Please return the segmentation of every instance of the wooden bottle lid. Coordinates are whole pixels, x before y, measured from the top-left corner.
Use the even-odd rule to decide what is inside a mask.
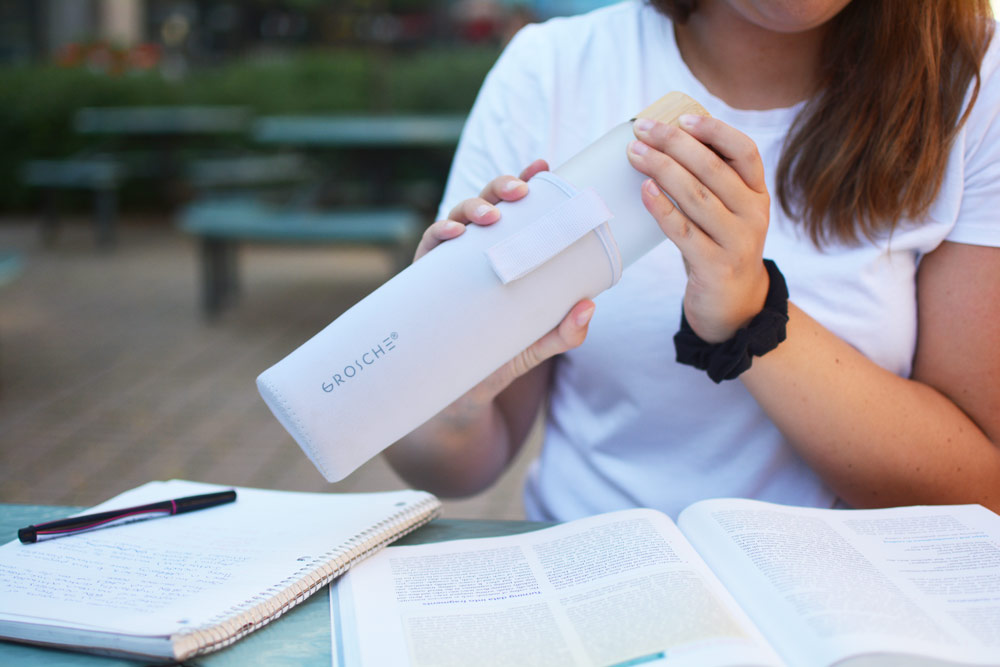
[[[679,92],[670,92],[659,99],[638,114],[635,118],[646,118],[670,124],[677,125],[679,116],[686,114],[692,114],[704,116],[710,116],[707,110],[691,97]]]

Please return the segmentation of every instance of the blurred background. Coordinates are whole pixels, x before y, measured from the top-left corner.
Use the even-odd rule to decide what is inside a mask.
[[[407,264],[420,231],[432,220],[462,123],[486,72],[512,34],[526,23],[589,10],[609,2],[594,0],[0,0],[0,503],[91,505],[150,480],[176,478],[279,489],[346,492],[394,489],[405,485],[378,458],[341,483],[328,485],[265,407],[253,379]],[[537,431],[512,470],[486,494],[446,504],[446,517],[521,518],[520,481],[539,444]]]
[[[254,378],[408,263],[418,236],[432,220],[462,123],[486,72],[512,34],[526,23],[608,4],[597,0],[0,0],[0,503],[90,505],[149,480],[175,478],[293,490],[354,491],[385,490],[405,486],[377,459],[338,485],[326,483],[257,396]],[[521,518],[520,486],[528,451],[515,470],[485,495],[447,505],[447,516]]]

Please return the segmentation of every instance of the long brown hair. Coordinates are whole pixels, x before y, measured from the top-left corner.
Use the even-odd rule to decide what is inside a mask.
[[[825,60],[818,91],[804,107],[789,132],[777,170],[776,194],[786,214],[802,223],[817,246],[833,241],[850,243],[891,233],[902,218],[918,220],[926,214],[941,186],[950,147],[980,90],[979,68],[994,29],[988,0],[854,0],[832,20],[823,45]],[[696,8],[696,0],[649,0],[676,22],[684,23]],[[966,106],[970,83],[973,91]]]

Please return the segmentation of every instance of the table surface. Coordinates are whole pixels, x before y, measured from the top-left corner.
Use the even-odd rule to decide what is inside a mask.
[[[74,128],[79,134],[120,136],[181,135],[205,135],[242,133],[247,130],[251,119],[251,109],[240,106],[154,106],[150,107],[91,107],[80,109],[74,119]]]
[[[258,118],[254,123],[251,132],[255,141],[262,144],[301,147],[328,148],[349,148],[353,147],[376,148],[416,148],[453,147],[458,141],[465,122],[465,115],[420,115],[362,116],[340,115],[310,116],[275,116]]]
[[[249,665],[292,666],[332,665],[332,652],[329,601],[329,588],[325,588],[277,620],[223,650],[186,661],[185,666],[224,667]],[[551,525],[537,522],[446,519],[438,519],[399,540],[396,544],[416,544],[464,538],[494,536],[526,532]],[[0,641],[0,665],[60,667],[79,667],[134,666],[144,663]],[[18,528],[64,517],[83,508],[0,504],[0,535],[15,536]]]

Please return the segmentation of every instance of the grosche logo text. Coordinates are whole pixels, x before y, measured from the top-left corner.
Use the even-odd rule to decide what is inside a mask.
[[[323,382],[322,387],[323,391],[327,393],[333,392],[335,388],[344,384],[364,371],[382,358],[389,352],[395,349],[398,333],[392,332],[389,336],[383,339],[381,343],[364,352],[351,363],[347,365],[339,372],[332,374],[332,382]]]

